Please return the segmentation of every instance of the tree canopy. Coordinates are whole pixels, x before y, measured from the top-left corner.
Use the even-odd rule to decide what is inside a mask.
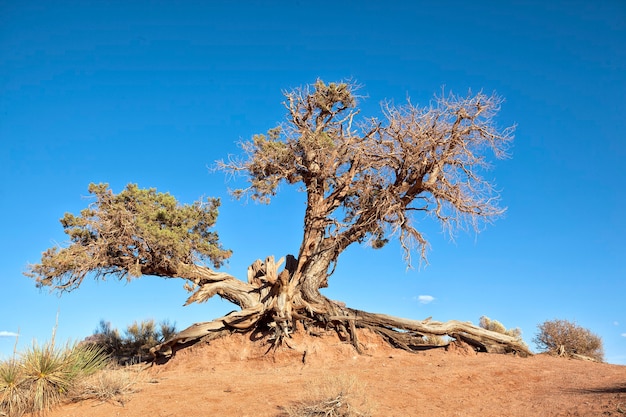
[[[513,136],[513,127],[499,129],[493,120],[503,102],[499,96],[480,93],[463,97],[451,94],[434,98],[428,106],[420,107],[409,102],[401,107],[389,102],[382,104],[382,118],[360,118],[354,84],[344,83],[325,83],[319,79],[314,85],[285,92],[288,121],[243,144],[245,158],[220,162],[220,167],[229,172],[245,173],[250,186],[233,191],[236,196],[247,195],[256,200],[268,203],[276,193],[281,182],[303,185],[307,195],[307,210],[305,214],[305,234],[319,232],[323,249],[333,253],[333,262],[350,243],[368,241],[373,247],[381,247],[393,236],[398,236],[409,262],[412,249],[417,248],[423,258],[427,242],[416,226],[414,213],[429,213],[451,231],[469,225],[477,228],[482,221],[488,222],[505,211],[498,206],[499,197],[492,183],[481,176],[489,167],[488,154],[503,159]]]
[[[158,192],[154,189],[140,189],[136,184],[129,184],[120,194],[114,194],[107,184],[90,184],[88,190],[96,200],[77,216],[67,212],[60,221],[71,243],[67,247],[55,246],[43,253],[41,263],[30,266],[29,276],[35,278],[38,286],[49,287],[64,291],[70,291],[78,287],[88,273],[94,273],[96,278],[112,275],[129,279],[143,275],[168,276],[177,276],[182,266],[190,266],[197,262],[208,261],[218,269],[232,252],[221,247],[217,233],[211,230],[218,216],[219,199],[211,198],[188,205],[181,205],[171,194]]]

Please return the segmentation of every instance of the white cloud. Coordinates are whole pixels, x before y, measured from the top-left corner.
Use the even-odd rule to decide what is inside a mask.
[[[626,337],[626,333],[622,333],[621,335],[622,337]]]
[[[17,333],[6,331],[0,331],[0,337],[16,337],[20,335]]]
[[[418,302],[422,304],[427,304],[435,300],[436,299],[432,296],[428,295],[419,295],[417,298]]]

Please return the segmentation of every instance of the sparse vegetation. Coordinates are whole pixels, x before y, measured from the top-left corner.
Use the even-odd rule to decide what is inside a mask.
[[[479,325],[481,328],[503,334],[513,337],[521,342],[522,340],[522,331],[518,328],[514,328],[508,329],[500,322],[496,320],[493,320],[486,316],[481,316],[479,323]]]
[[[448,338],[444,336],[434,335],[425,335],[420,339],[418,339],[419,344],[435,346],[444,346],[448,344],[449,342]]]
[[[150,352],[151,348],[167,340],[176,333],[176,326],[165,319],[157,324],[153,319],[140,321],[136,321],[126,327],[123,337],[118,330],[111,327],[111,323],[103,320],[101,320],[92,337],[88,338],[88,342],[99,346],[120,363],[139,362],[143,361],[147,357],[151,357]]]
[[[78,382],[103,368],[108,362],[108,357],[100,347],[88,344],[67,344],[61,347],[55,345],[54,332],[51,341],[41,345],[35,342],[21,354],[15,354],[11,359],[0,363],[0,415],[4,414],[9,417],[18,417],[26,413],[43,413],[59,403]]]
[[[122,367],[114,366],[102,370],[86,378],[80,380],[69,393],[68,397],[72,401],[77,402],[92,399],[115,403],[123,406],[128,400],[129,395],[138,391],[137,387],[139,383],[143,381],[144,375],[137,366],[126,366]]]
[[[323,381],[321,385],[312,387],[306,390],[305,398],[294,405],[283,407],[284,412],[283,416],[290,417],[364,417],[372,415],[372,404],[370,404],[368,396],[365,391],[365,386],[359,382],[356,378],[344,376],[343,377],[331,378]]]
[[[539,332],[533,340],[539,349],[552,355],[570,357],[581,359],[589,359],[600,362],[604,362],[604,355],[602,339],[591,331],[567,320],[556,319],[551,321],[546,321],[538,326]]]

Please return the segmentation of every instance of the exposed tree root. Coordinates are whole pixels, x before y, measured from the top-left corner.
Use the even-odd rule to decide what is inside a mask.
[[[178,349],[200,340],[208,340],[237,332],[254,332],[266,336],[271,342],[270,349],[285,345],[291,347],[289,341],[292,332],[297,329],[296,323],[300,322],[305,330],[317,328],[336,331],[340,339],[351,343],[358,353],[363,353],[358,338],[357,329],[368,329],[381,336],[391,346],[411,352],[423,350],[428,346],[424,342],[426,336],[445,336],[468,344],[478,351],[494,353],[514,353],[524,356],[533,355],[522,341],[513,337],[484,329],[467,322],[453,321],[443,322],[433,321],[429,318],[421,321],[406,319],[348,308],[343,303],[330,300],[320,295],[313,301],[305,301],[291,280],[298,261],[293,257],[288,255],[284,271],[276,272],[285,259],[275,262],[273,257],[268,257],[265,262],[258,260],[249,267],[247,283],[226,274],[213,274],[198,267],[193,270],[195,285],[190,301],[203,301],[217,294],[237,304],[242,308],[212,321],[194,324],[152,350],[155,356],[168,358]]]
[[[348,313],[344,316],[324,316],[317,313],[315,318],[299,319],[305,329],[319,328],[336,331],[340,339],[350,342],[358,353],[363,353],[357,334],[357,329],[368,329],[381,336],[391,346],[411,352],[421,351],[442,346],[425,344],[424,335],[447,336],[454,340],[465,342],[477,351],[492,353],[513,353],[524,357],[533,355],[524,343],[510,336],[481,328],[470,323],[457,321],[439,322],[428,319],[423,321],[404,319],[386,315],[370,313],[352,309],[344,309]],[[229,326],[234,320],[228,316],[237,314],[232,313],[214,321],[194,324],[161,345],[152,350],[155,355],[166,358],[171,356],[178,349],[200,340],[207,341],[236,332],[254,331],[266,335],[270,335],[271,345],[269,350],[284,345],[291,348],[289,333],[284,333],[280,324],[270,321],[259,320],[255,326],[246,329]],[[309,332],[315,336],[314,331]]]

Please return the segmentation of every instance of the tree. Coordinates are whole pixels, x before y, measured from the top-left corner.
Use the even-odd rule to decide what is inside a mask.
[[[229,174],[244,174],[248,185],[233,192],[268,204],[282,183],[301,186],[307,197],[302,243],[297,256],[288,255],[277,262],[271,256],[250,265],[246,282],[198,263],[209,259],[217,268],[231,253],[220,246],[216,232],[209,232],[215,221],[219,200],[180,206],[171,196],[131,185],[117,196],[105,185],[90,185],[97,202],[78,217],[68,214],[61,221],[72,242],[68,248],[53,248],[44,253],[41,263],[29,268],[38,285],[60,290],[75,289],[90,271],[98,278],[109,274],[130,279],[144,275],[184,278],[191,294],[186,303],[205,301],[217,294],[241,308],[219,319],[190,326],[160,346],[160,353],[169,354],[178,343],[217,336],[236,330],[270,330],[275,343],[287,342],[298,321],[310,328],[317,325],[335,329],[359,349],[356,327],[369,328],[385,337],[392,345],[409,350],[425,335],[448,335],[486,351],[531,353],[513,337],[465,323],[408,320],[356,310],[322,296],[319,290],[326,286],[341,253],[352,244],[367,243],[378,249],[397,236],[409,265],[415,251],[424,260],[427,241],[415,226],[416,214],[429,214],[451,231],[468,226],[478,229],[503,213],[493,185],[481,176],[489,166],[485,151],[491,151],[497,159],[504,157],[514,128],[498,129],[493,121],[502,100],[495,95],[441,96],[423,108],[408,104],[398,107],[389,102],[382,106],[382,119],[359,119],[355,84],[318,82],[314,85],[286,92],[287,122],[242,144],[244,157],[218,162],[218,167]]]
[[[554,355],[570,357],[601,362],[604,360],[604,355],[602,339],[591,331],[567,320],[562,320],[557,319],[550,321],[546,321],[538,326],[539,331],[533,340],[539,349],[550,354]]]

